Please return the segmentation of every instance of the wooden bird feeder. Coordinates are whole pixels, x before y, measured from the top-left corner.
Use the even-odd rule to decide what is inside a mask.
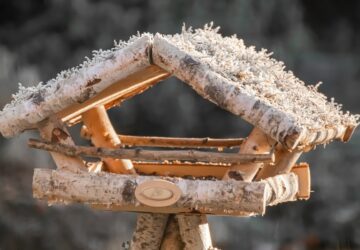
[[[131,244],[131,249],[213,249],[206,215],[248,216],[263,215],[267,207],[280,203],[309,198],[311,188],[309,166],[305,163],[296,163],[302,152],[308,151],[319,144],[324,144],[334,140],[348,141],[357,125],[357,116],[343,113],[337,104],[329,101],[313,87],[306,86],[290,72],[284,71],[283,65],[273,59],[264,51],[257,52],[251,47],[246,47],[241,39],[234,37],[223,37],[207,25],[204,29],[186,30],[177,35],[145,34],[131,38],[128,42],[118,44],[111,50],[95,52],[93,57],[76,68],[61,72],[56,78],[32,88],[21,88],[15,99],[0,112],[0,131],[4,137],[11,137],[31,128],[40,131],[40,139],[30,139],[28,146],[48,151],[56,163],[57,169],[35,169],[33,179],[33,194],[35,198],[45,200],[50,204],[83,203],[97,209],[139,212],[137,225]],[[252,124],[254,128],[246,138],[174,138],[143,136],[119,135],[114,129],[107,114],[107,110],[144,91],[170,76],[175,76],[189,85],[201,96]],[[91,141],[93,146],[75,146],[67,127],[82,123],[81,136]],[[239,148],[238,152],[218,152],[218,148]],[[96,157],[98,162],[86,162],[83,157]]]

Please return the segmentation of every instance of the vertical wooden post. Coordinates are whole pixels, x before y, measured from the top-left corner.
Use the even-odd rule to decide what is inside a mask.
[[[179,225],[181,238],[183,243],[185,244],[184,249],[189,250],[195,249],[200,250],[207,250],[212,248],[212,241],[210,233],[209,226],[207,219],[207,216],[203,215],[197,215],[186,214],[182,215],[176,215],[177,220]]]
[[[207,249],[212,248],[211,236],[206,215],[177,215],[176,217],[179,224],[180,234],[185,245],[185,249]],[[268,136],[259,129],[255,127],[245,142],[240,145],[240,152],[245,154],[250,153],[263,153],[270,152],[275,141]],[[230,179],[251,181],[262,166],[262,163],[252,163],[234,166],[225,174],[224,179]]]
[[[64,144],[75,145],[71,137],[64,124],[59,120],[55,116],[50,118],[38,124],[38,128],[40,133],[40,137],[44,140]],[[54,152],[50,152],[51,155],[58,169],[64,169],[76,172],[77,171],[87,171],[86,167],[81,158],[77,157],[71,157],[58,153]]]
[[[98,106],[82,114],[82,118],[83,122],[86,127],[86,131],[89,135],[93,144],[98,147],[103,147],[114,148],[120,145],[121,142],[116,132],[113,127],[109,118],[106,110],[104,106]],[[110,172],[124,174],[134,174],[136,173],[130,160],[124,159],[119,159],[105,158],[101,160],[103,160],[106,166]]]
[[[130,246],[132,250],[140,250],[144,249],[151,250],[156,250],[160,249],[161,241],[167,222],[168,214],[158,214],[144,213],[140,213],[137,218],[137,222],[135,232],[133,235],[132,240]]]
[[[240,153],[248,154],[257,153],[269,153],[271,150],[275,141],[259,129],[255,127],[250,134],[243,144],[241,144],[240,149]],[[231,179],[248,181],[252,181],[258,171],[263,165],[263,163],[250,163],[248,164],[236,165],[230,168],[226,173],[223,179]]]
[[[256,177],[256,180],[259,180],[281,174],[289,173],[294,165],[295,165],[297,160],[298,160],[302,153],[302,151],[297,150],[289,151],[281,145],[278,145],[278,146],[275,152],[275,156],[276,160],[274,165],[267,164],[260,170]]]
[[[173,214],[169,216],[169,217],[164,236],[163,240],[161,244],[161,250],[167,250],[171,249],[172,250],[183,250],[185,246],[185,245],[182,240],[180,233],[179,225],[176,216]]]

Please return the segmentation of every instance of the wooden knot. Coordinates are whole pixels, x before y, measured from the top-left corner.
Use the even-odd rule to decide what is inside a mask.
[[[137,186],[135,192],[135,196],[138,201],[143,204],[148,206],[155,207],[163,207],[170,206],[177,202],[181,196],[181,191],[179,187],[173,183],[165,180],[157,179],[159,180],[154,180],[145,182]]]

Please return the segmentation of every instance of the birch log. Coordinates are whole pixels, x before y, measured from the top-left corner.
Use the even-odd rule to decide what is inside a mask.
[[[179,230],[182,240],[184,244],[184,249],[189,250],[195,249],[200,250],[207,250],[213,248],[209,225],[207,220],[207,216],[203,215],[196,215],[186,214],[184,215],[176,215],[180,230]]]
[[[152,250],[158,250],[161,245],[161,240],[167,223],[167,219],[168,215],[166,214],[139,213],[137,218],[137,222],[135,232],[142,232],[140,233],[135,233],[132,238],[130,250],[139,250],[143,249]]]
[[[35,198],[48,200],[49,203],[72,203],[76,202],[88,204],[98,208],[114,210],[144,212],[163,213],[201,213],[223,215],[249,216],[259,214],[264,214],[266,205],[274,202],[279,203],[294,200],[296,196],[298,188],[298,177],[293,173],[277,176],[268,179],[280,179],[285,184],[281,187],[286,190],[291,190],[290,194],[285,197],[277,192],[268,184],[267,180],[259,182],[225,181],[189,180],[178,178],[163,178],[174,183],[181,191],[181,196],[179,200],[171,206],[163,207],[151,207],[143,205],[136,199],[135,192],[136,187],[142,183],[153,180],[161,179],[159,177],[145,176],[122,175],[107,173],[74,173],[67,171],[44,169],[35,169],[33,180],[33,193]]]
[[[197,161],[231,163],[265,162],[274,162],[274,154],[243,154],[229,153],[207,152],[192,150],[156,150],[134,149],[121,149],[123,148],[114,149],[95,147],[75,146],[39,141],[35,139],[30,139],[28,143],[29,146],[34,148],[57,152],[72,156],[81,156],[79,155],[94,157],[105,157],[121,159],[142,160],[163,161],[167,160],[186,161]]]
[[[50,80],[45,84],[40,84],[35,87],[31,87],[25,90],[21,90],[15,97],[16,101],[13,102],[1,111],[0,120],[0,133],[7,137],[13,136],[21,132],[26,129],[34,128],[34,125],[50,116],[62,111],[70,106],[79,102],[83,102],[99,93],[114,83],[138,71],[145,69],[150,65],[148,56],[151,43],[152,37],[148,35],[144,35],[134,39],[122,48],[117,47],[111,50],[103,50],[97,51],[93,59],[87,60],[79,66],[66,71],[62,71],[56,78]]]

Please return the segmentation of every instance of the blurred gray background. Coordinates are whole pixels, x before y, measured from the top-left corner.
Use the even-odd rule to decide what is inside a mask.
[[[38,1],[4,0],[0,2],[0,107],[11,101],[11,94],[17,90],[18,82],[28,86],[50,79],[60,71],[78,64],[95,49],[112,47],[113,40],[125,39],[139,31],[170,33],[179,32],[183,23],[201,28],[206,22],[214,21],[224,35],[238,34],[248,44],[274,51],[274,57],[285,62],[288,68],[309,85],[323,81],[320,91],[344,104],[344,109],[360,114],[360,1],[262,0],[185,1],[143,0],[116,1],[78,0],[42,0]],[[360,249],[360,133],[356,132],[350,142],[346,144],[336,142],[304,155],[301,160],[309,162],[312,170],[313,193],[310,200],[286,204],[269,208],[265,217],[251,218],[210,217],[210,221],[215,245],[225,249]],[[33,167],[55,167],[46,153],[26,148],[26,140],[36,135],[28,132],[10,140],[0,138],[0,249],[122,249],[122,244],[130,239],[135,221],[135,214],[93,211],[85,206],[49,207],[32,199],[31,187]],[[210,136],[217,137],[246,136],[250,128],[246,123],[197,96],[189,87],[174,79],[164,82],[110,112],[117,129],[123,133],[143,135],[184,136]]]

